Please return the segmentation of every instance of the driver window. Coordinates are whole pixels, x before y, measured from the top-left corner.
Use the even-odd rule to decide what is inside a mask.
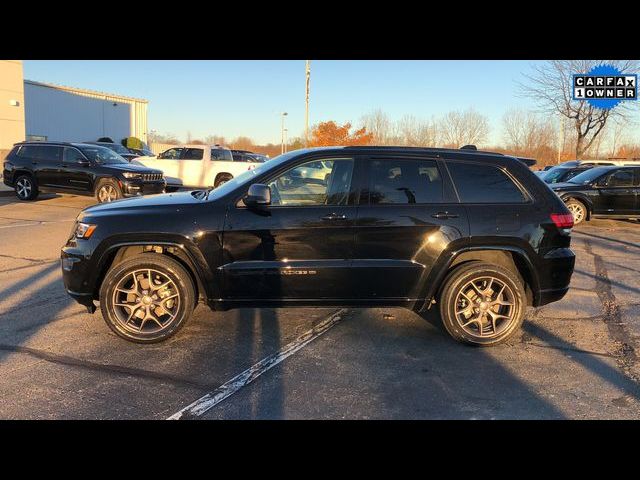
[[[349,197],[354,162],[353,158],[337,158],[333,159],[320,161],[316,160],[299,165],[287,171],[269,183],[272,193],[272,205],[281,206],[308,206],[331,205],[347,205]]]
[[[180,156],[183,149],[181,148],[172,148],[162,153],[158,158],[163,159],[179,159]]]
[[[84,160],[84,156],[75,148],[64,147],[64,153],[63,162],[70,164],[76,164],[82,160]]]
[[[633,186],[633,172],[629,170],[621,170],[613,173],[609,176],[607,182],[607,186],[612,187],[629,187]]]

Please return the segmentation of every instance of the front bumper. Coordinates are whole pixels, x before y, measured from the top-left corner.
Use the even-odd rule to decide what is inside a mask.
[[[121,181],[121,188],[124,196],[127,197],[157,194],[165,193],[166,186],[166,182],[165,180],[158,182],[146,182],[131,180]]]

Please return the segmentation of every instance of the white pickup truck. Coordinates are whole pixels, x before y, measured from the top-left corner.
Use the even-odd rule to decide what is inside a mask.
[[[136,158],[133,162],[141,163],[145,166],[158,169],[163,171],[168,187],[173,189],[185,187],[216,187],[239,175],[260,165],[259,161],[254,162],[246,161],[234,161],[230,150],[218,145],[182,145],[167,150],[154,157],[146,156]]]

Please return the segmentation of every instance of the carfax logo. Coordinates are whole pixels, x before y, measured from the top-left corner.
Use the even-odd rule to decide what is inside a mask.
[[[585,100],[594,107],[601,109],[610,109],[614,107],[624,100],[638,100],[637,83],[637,74],[625,74],[616,68],[610,65],[601,65],[593,68],[586,74],[573,74],[573,100]]]

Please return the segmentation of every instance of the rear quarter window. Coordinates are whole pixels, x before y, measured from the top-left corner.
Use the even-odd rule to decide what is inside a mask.
[[[528,197],[520,188],[501,168],[491,165],[460,162],[447,162],[447,166],[459,196],[462,203],[490,203],[494,204],[509,203],[524,203],[528,201]]]

